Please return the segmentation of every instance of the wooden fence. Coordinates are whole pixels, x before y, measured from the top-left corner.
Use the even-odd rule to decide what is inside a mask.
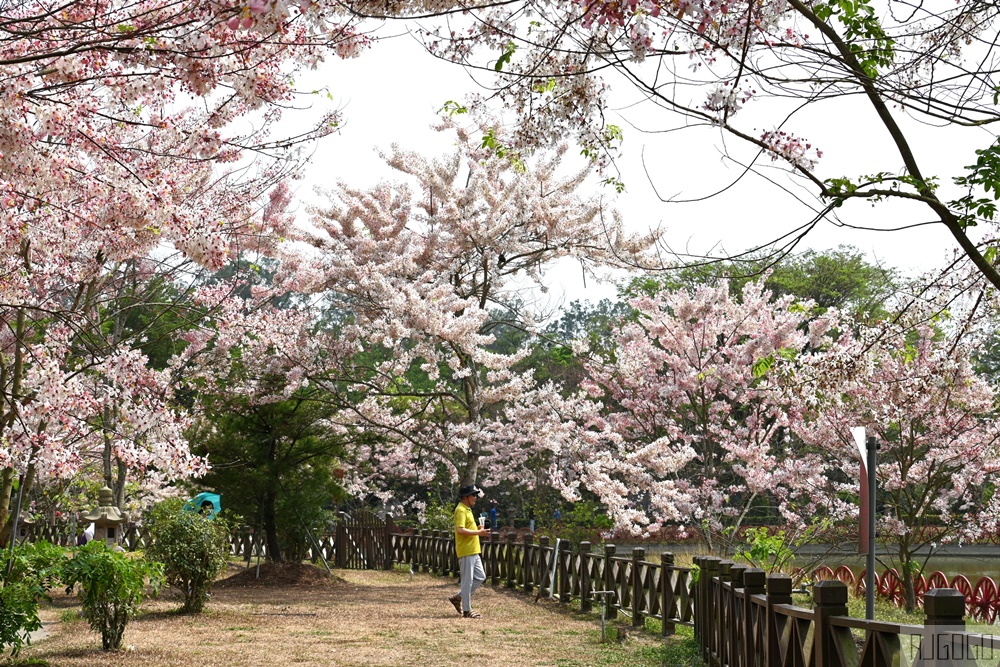
[[[698,584],[694,587],[695,609],[695,631],[705,663],[710,667],[917,667],[997,664],[1000,659],[1000,637],[967,631],[965,623],[966,600],[962,593],[951,588],[931,589],[924,594],[925,624],[907,625],[850,618],[847,611],[848,587],[844,582],[832,580],[816,582],[813,587],[813,609],[793,606],[791,577],[784,574],[767,575],[760,569],[743,567],[717,558],[698,557],[694,560],[700,571]]]
[[[316,561],[321,556],[332,566],[345,569],[388,569],[392,567],[392,540],[391,535],[395,528],[391,517],[381,519],[373,513],[364,511],[351,514],[341,513],[338,517],[334,535],[317,535],[315,545],[309,549],[309,557]],[[48,541],[59,546],[70,547],[76,544],[76,525],[66,524],[34,524],[26,538],[32,541]],[[256,539],[248,527],[242,527],[230,537],[230,554],[247,560],[257,557],[266,558],[267,548],[264,540]],[[121,545],[128,551],[142,550],[148,542],[147,532],[140,525],[128,524],[122,532]]]
[[[490,584],[556,599],[562,603],[578,601],[581,611],[589,611],[605,597],[607,618],[615,619],[620,612],[630,617],[633,626],[642,626],[646,617],[661,619],[663,635],[673,634],[676,624],[692,625],[694,612],[693,600],[690,593],[691,568],[674,566],[673,554],[662,553],[657,562],[646,561],[644,548],[635,548],[629,555],[618,555],[615,545],[605,545],[601,551],[594,552],[590,543],[582,542],[575,546],[566,542],[558,542],[558,550],[548,537],[541,536],[536,544],[531,534],[525,535],[519,541],[513,531],[503,538],[496,531],[482,543],[484,568]],[[419,530],[392,534],[392,558],[396,563],[409,565],[412,570],[457,577],[459,570],[452,531]]]

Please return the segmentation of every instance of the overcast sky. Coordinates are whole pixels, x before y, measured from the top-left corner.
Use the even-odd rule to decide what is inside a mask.
[[[625,84],[613,86],[612,103],[626,110],[617,122],[626,130],[620,167],[627,191],[614,202],[633,230],[663,226],[669,247],[696,254],[725,250],[732,254],[788,233],[811,217],[808,206],[816,203],[805,190],[800,201],[756,176],[738,180],[743,168],[723,159],[722,146],[744,160],[754,155],[711,128],[652,134],[645,131],[668,131],[677,120],[636,102],[636,93]],[[359,59],[327,62],[319,71],[300,77],[299,88],[309,90],[327,87],[334,100],[317,96],[316,105],[341,107],[346,122],[341,132],[322,141],[303,181],[296,184],[301,199],[314,201],[312,187],[344,180],[353,185],[368,185],[397,176],[378,158],[377,149],[395,144],[432,155],[449,153],[453,139],[429,129],[446,100],[458,100],[477,87],[468,73],[456,65],[440,62],[423,52],[411,38],[405,36],[378,43]],[[912,273],[940,266],[955,244],[941,225],[896,232],[857,231],[822,222],[798,248],[822,250],[849,243],[868,253],[871,259]],[[872,173],[886,165],[878,156],[889,149],[880,135],[865,132],[868,109],[847,99],[839,109],[830,105],[799,122],[824,154],[818,172],[821,176],[858,175],[859,163],[871,156]],[[939,134],[916,146],[917,157],[947,175],[974,161],[974,145],[962,145],[965,136],[943,141]],[[857,202],[840,210],[843,221],[858,225],[897,226],[926,220],[926,209],[910,209]],[[614,297],[614,287],[583,284],[579,267],[563,267],[554,276],[553,300]],[[766,106],[750,104],[741,114],[759,114],[762,128],[769,122]],[[759,162],[772,177],[784,183],[782,173],[765,157]],[[659,199],[692,200],[686,203],[664,203]],[[599,188],[608,197],[616,196],[610,188]],[[708,196],[733,183],[723,194]]]

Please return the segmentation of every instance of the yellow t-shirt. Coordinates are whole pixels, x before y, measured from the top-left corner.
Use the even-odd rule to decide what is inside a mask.
[[[467,556],[481,553],[479,535],[461,535],[456,532],[455,537],[456,552],[459,558]],[[463,527],[472,530],[478,530],[478,526],[471,508],[460,502],[457,506],[454,515],[454,527]]]

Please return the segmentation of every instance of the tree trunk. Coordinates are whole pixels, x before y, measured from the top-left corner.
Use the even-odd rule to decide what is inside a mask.
[[[277,563],[283,562],[283,556],[277,534],[275,505],[276,501],[276,497],[274,492],[269,490],[264,497],[262,512],[263,527],[265,532],[265,536],[267,548],[267,560]]]
[[[116,457],[117,477],[115,484],[112,488],[114,491],[114,496],[116,505],[120,510],[124,508],[127,477],[127,468],[122,460]]]
[[[11,514],[11,501],[13,493],[13,483],[15,472],[13,468],[6,468],[0,474],[0,547],[7,546],[7,538],[9,535],[8,520]]]
[[[905,610],[909,613],[915,612],[917,606],[916,601],[914,575],[916,570],[912,553],[907,542],[904,542],[900,548],[900,564],[901,570],[900,575],[904,597]]]
[[[481,420],[481,413],[479,403],[479,389],[476,364],[468,362],[473,372],[463,380],[463,385],[468,412],[468,421],[472,424],[478,424]],[[473,437],[469,443],[469,447],[464,465],[460,474],[460,486],[475,485],[478,478],[478,471],[481,449],[478,439]]]

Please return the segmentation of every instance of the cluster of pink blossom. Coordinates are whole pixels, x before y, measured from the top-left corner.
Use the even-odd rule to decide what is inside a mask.
[[[770,130],[762,133],[760,139],[770,152],[772,160],[782,159],[797,167],[809,171],[813,171],[823,154],[821,150],[815,148],[805,140],[783,130]]]
[[[728,285],[702,287],[692,293],[682,290],[633,300],[639,319],[617,330],[614,359],[591,362],[587,392],[615,406],[605,418],[621,439],[600,458],[588,449],[581,452],[576,465],[604,503],[633,509],[615,516],[620,528],[656,529],[668,522],[705,524],[708,536],[744,513],[756,498],[780,488],[797,489],[803,478],[796,468],[804,462],[788,450],[782,437],[789,425],[790,406],[782,385],[785,367],[810,347],[803,327],[808,318],[809,304],[797,304],[789,297],[773,302],[760,283],[749,283],[739,299],[730,295]],[[638,495],[649,493],[648,510],[640,511],[634,503]]]

